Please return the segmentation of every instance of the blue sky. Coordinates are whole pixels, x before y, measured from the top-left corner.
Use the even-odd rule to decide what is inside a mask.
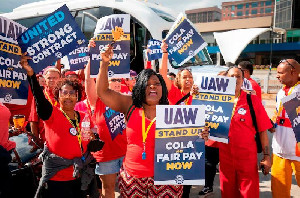
[[[177,11],[183,11],[187,9],[192,9],[204,7],[208,7],[218,5],[216,6],[221,7],[221,3],[224,1],[233,1],[231,0],[147,0],[150,2],[155,2],[163,5],[164,6],[171,8]],[[32,2],[36,2],[40,0],[0,0],[0,12],[11,12],[13,8],[15,8],[21,5],[26,4]]]

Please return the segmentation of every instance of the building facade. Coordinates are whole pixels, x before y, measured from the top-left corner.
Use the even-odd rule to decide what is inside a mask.
[[[188,10],[184,13],[186,13],[187,17],[191,22],[196,23],[205,23],[209,22],[220,21],[221,19],[221,9],[215,6],[216,7],[202,8],[190,10]]]
[[[269,16],[273,16],[274,8],[275,3],[274,0],[242,0],[244,1],[223,2],[222,5],[222,21],[237,19],[241,19],[259,17]]]

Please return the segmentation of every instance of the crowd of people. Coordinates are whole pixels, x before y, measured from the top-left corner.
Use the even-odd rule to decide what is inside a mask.
[[[168,56],[167,45],[164,41],[162,45],[162,61],[158,72],[151,69],[144,69],[138,74],[134,71],[130,71],[130,77],[125,79],[108,77],[108,70],[109,62],[113,56],[112,46],[108,45],[101,55],[101,61],[98,75],[96,79],[90,78],[90,63],[88,62],[83,72],[61,71],[59,64],[46,68],[42,75],[36,74],[28,63],[29,57],[23,54],[20,63],[27,74],[30,87],[27,107],[26,119],[29,123],[27,129],[45,145],[40,156],[43,162],[42,175],[35,197],[48,197],[52,198],[69,197],[103,197],[108,198],[115,197],[116,180],[122,197],[188,197],[192,186],[172,185],[154,185],[154,160],[156,113],[156,105],[192,105],[193,95],[197,93],[198,89],[194,84],[192,71],[188,69],[179,70],[177,74],[168,73]],[[253,65],[247,61],[240,62],[237,66],[230,67],[218,75],[236,78],[235,101],[229,131],[229,144],[209,140],[209,128],[205,127],[199,135],[205,142],[205,186],[198,194],[205,196],[213,192],[213,185],[218,163],[220,175],[220,185],[222,197],[259,197],[259,185],[258,168],[262,167],[263,174],[268,174],[271,169],[272,196],[276,198],[290,197],[291,184],[293,171],[295,172],[297,183],[300,187],[300,156],[296,152],[297,144],[291,123],[281,102],[282,98],[295,92],[300,92],[299,77],[300,65],[295,59],[287,59],[280,62],[277,69],[277,78],[283,85],[277,96],[277,110],[272,122],[266,112],[261,100],[261,90],[259,86],[251,77],[253,70]],[[8,108],[0,102],[0,174],[0,197],[9,197],[11,176],[8,166],[11,151],[15,148],[16,143],[9,141],[8,124],[12,114],[17,108]],[[258,163],[257,155],[256,132],[261,143],[263,159]],[[247,91],[242,88],[244,77],[252,83],[253,91]],[[272,143],[273,155],[270,155],[269,141],[267,134],[268,130],[274,134]],[[95,42],[91,39],[89,47],[95,47]],[[255,113],[255,121],[251,113],[253,108]]]

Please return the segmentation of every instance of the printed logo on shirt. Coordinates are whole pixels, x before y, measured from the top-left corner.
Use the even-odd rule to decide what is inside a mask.
[[[243,115],[247,114],[246,113],[246,110],[244,108],[240,108],[239,110],[238,108],[238,114]]]
[[[76,136],[77,134],[77,130],[74,128],[70,128],[69,131],[71,135]]]
[[[105,120],[112,139],[113,141],[119,133],[120,134],[122,135],[123,130],[126,128],[125,119],[125,117],[123,113],[117,112],[113,110],[108,107],[106,107],[106,110],[103,115],[104,115]]]

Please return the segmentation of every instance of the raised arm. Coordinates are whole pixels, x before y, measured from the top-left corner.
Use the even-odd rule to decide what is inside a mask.
[[[30,65],[29,65],[27,60],[31,58],[25,55],[27,54],[23,54],[21,57],[21,61],[20,62],[24,70],[25,69],[26,70],[29,84],[31,88],[33,95],[35,99],[37,111],[38,116],[43,120],[48,120],[52,114],[53,108],[51,104],[45,97],[43,91],[38,82],[35,74],[33,70]]]
[[[111,108],[116,111],[126,114],[129,108],[132,103],[132,97],[130,96],[121,94],[110,89],[109,90],[108,77],[108,66],[111,59],[113,55],[113,51],[112,46],[109,45],[107,50],[105,52],[101,53],[101,60],[99,72],[98,77],[97,75],[96,86],[97,94],[101,99],[103,103]]]
[[[171,89],[172,84],[171,80],[169,80],[167,76],[168,70],[168,54],[167,50],[168,46],[163,39],[161,48],[163,52],[162,57],[162,63],[160,67],[159,72],[162,76],[163,77],[167,87],[168,91]]]
[[[98,98],[98,96],[96,92],[96,83],[93,78],[90,78],[90,60],[89,60],[85,69],[85,90],[87,97],[88,100],[91,106],[92,110],[94,110],[96,105],[96,102]]]

